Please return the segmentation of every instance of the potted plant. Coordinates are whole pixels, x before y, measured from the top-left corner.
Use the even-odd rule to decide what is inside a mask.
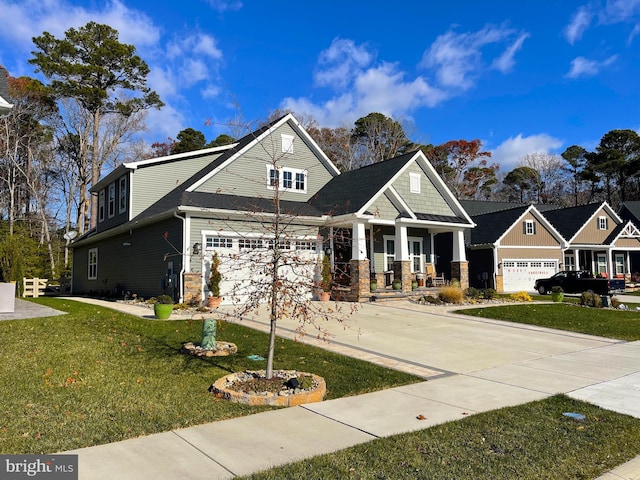
[[[551,296],[553,302],[562,302],[564,297],[563,290],[561,286],[554,286],[552,287]]]
[[[412,280],[411,284],[412,288],[412,290],[416,290],[418,287],[418,283],[417,279],[413,279],[415,280]]]
[[[220,271],[220,259],[217,252],[214,252],[212,259],[210,270],[210,276],[207,282],[207,287],[209,291],[209,295],[207,301],[207,306],[211,308],[218,307],[222,299],[220,296],[220,285],[222,278]]]
[[[393,290],[401,290],[402,288],[402,283],[400,279],[394,279],[392,283],[392,286]]]
[[[321,280],[320,286],[322,290],[320,294],[320,299],[323,301],[327,301],[330,299],[331,289],[332,276],[331,271],[331,264],[329,256],[325,254],[322,261]]]
[[[168,295],[160,295],[154,305],[154,313],[157,319],[165,320],[169,318],[172,312],[173,308],[173,299]]]
[[[374,277],[373,276],[370,280],[370,289],[372,292],[377,290],[377,279]]]

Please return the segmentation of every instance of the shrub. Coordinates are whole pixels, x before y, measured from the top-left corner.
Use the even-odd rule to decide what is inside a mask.
[[[621,303],[617,298],[613,297],[610,298],[610,303],[612,307],[616,309],[619,308],[619,307]]]
[[[435,297],[431,295],[424,295],[426,296],[422,296],[419,300],[421,303],[438,304],[442,303],[440,299]]]
[[[482,297],[485,299],[489,300],[493,299],[497,296],[497,292],[495,289],[491,288],[487,288],[482,291]]]
[[[453,286],[445,286],[440,289],[438,293],[438,298],[442,301],[446,303],[462,303],[464,298],[463,292],[461,288]]]
[[[581,294],[580,305],[598,308],[602,308],[602,301],[600,295],[596,294],[591,290],[586,291]]]
[[[173,298],[168,295],[159,295],[161,296],[157,297],[156,303],[161,304],[173,304]]]
[[[526,292],[525,291],[521,291],[521,292],[514,293],[510,295],[510,299],[511,299],[518,302],[531,302],[532,300],[531,296]]]
[[[466,297],[472,299],[476,299],[480,298],[481,292],[477,289],[473,287],[469,287],[466,291]]]

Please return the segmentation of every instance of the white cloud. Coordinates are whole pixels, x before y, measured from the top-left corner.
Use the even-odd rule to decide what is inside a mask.
[[[518,165],[525,155],[533,153],[553,153],[562,147],[563,142],[560,140],[547,134],[538,134],[524,137],[521,133],[514,137],[510,137],[492,151],[491,163],[499,163],[501,172],[507,173]]]
[[[594,14],[589,6],[580,6],[573,15],[569,24],[564,28],[564,35],[567,41],[572,45],[577,41],[581,39],[583,34],[589,27],[593,18]]]
[[[243,6],[242,1],[238,0],[208,0],[209,5],[215,10],[222,13],[226,11],[236,11],[240,10]]]
[[[223,57],[223,53],[217,46],[217,42],[215,38],[207,34],[199,33],[175,39],[168,44],[166,49],[167,55],[171,59],[197,53],[200,56],[205,56],[215,60],[221,60]]]
[[[329,86],[335,88],[343,88],[364,68],[370,64],[373,58],[373,54],[367,51],[364,45],[357,46],[353,40],[336,38],[332,42],[331,46],[327,49],[320,53],[318,62],[320,67],[315,73],[315,83],[320,86]]]
[[[409,81],[405,80],[406,73],[399,70],[397,64],[383,63],[377,66],[371,66],[364,68],[349,69],[350,75],[345,83],[338,82],[333,85],[345,85],[344,89],[328,100],[317,104],[306,98],[284,98],[281,107],[302,114],[311,114],[322,126],[336,127],[346,123],[350,123],[367,114],[375,111],[394,117],[406,116],[416,109],[424,106],[433,107],[447,98],[446,92],[433,87],[421,76]]]
[[[521,49],[524,42],[530,35],[527,33],[522,33],[503,53],[502,55],[494,60],[491,66],[503,73],[507,73],[512,70],[515,63],[515,54]]]
[[[483,48],[493,44],[499,44],[505,42],[518,32],[504,26],[486,25],[481,31],[470,33],[458,33],[451,31],[439,36],[424,54],[420,66],[434,69],[439,83],[444,87],[468,90],[474,86],[476,78],[482,73],[484,65],[483,58]],[[516,39],[497,60],[492,61],[494,67],[502,71],[511,69],[514,62],[513,58],[515,54],[521,47],[528,34],[521,32]]]
[[[602,69],[609,66],[615,62],[617,58],[617,55],[613,55],[603,61],[599,62],[594,60],[590,60],[582,56],[572,59],[570,71],[565,76],[568,78],[572,78],[589,77],[597,75]]]

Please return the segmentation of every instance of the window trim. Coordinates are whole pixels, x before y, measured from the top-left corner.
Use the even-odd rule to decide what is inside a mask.
[[[108,218],[112,218],[115,216],[116,208],[116,194],[115,181],[114,183],[109,184],[108,188],[107,203]]]
[[[606,216],[599,216],[598,219],[598,230],[608,230],[608,217]]]
[[[308,175],[308,171],[304,169],[300,169],[288,167],[276,167],[271,164],[267,164],[266,167],[267,172],[266,179],[267,190],[275,190],[278,186],[283,191],[299,193],[307,193]],[[289,187],[285,186],[284,180],[285,172],[290,175],[289,182],[290,180],[291,186]],[[302,184],[303,188],[296,188]],[[274,174],[271,172],[277,172]],[[300,174],[301,178],[298,177]]]
[[[122,176],[119,180],[119,190],[118,213],[121,214],[126,212],[127,208],[127,176]]]
[[[105,218],[105,190],[103,189],[99,191],[98,200],[98,222],[103,222]]]
[[[282,153],[293,154],[294,152],[293,148],[295,136],[293,135],[285,134],[281,134],[281,143]]]
[[[530,219],[526,219],[524,222],[524,231],[525,235],[529,236],[536,235],[536,226],[535,221]]]
[[[421,176],[419,173],[411,172],[409,173],[410,193],[420,194],[421,192]]]
[[[88,250],[88,265],[87,276],[88,280],[97,280],[98,276],[98,248],[96,247]]]

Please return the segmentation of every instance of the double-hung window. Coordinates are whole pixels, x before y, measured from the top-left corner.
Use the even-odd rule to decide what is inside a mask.
[[[272,165],[267,165],[267,189],[274,190],[279,187],[283,190],[294,192],[306,193],[307,179],[307,171],[305,170],[286,167],[281,167],[277,168]]]
[[[108,186],[108,217],[111,218],[115,215],[115,183],[113,183]]]
[[[97,280],[98,258],[98,248],[93,248],[88,250],[88,280]]]

